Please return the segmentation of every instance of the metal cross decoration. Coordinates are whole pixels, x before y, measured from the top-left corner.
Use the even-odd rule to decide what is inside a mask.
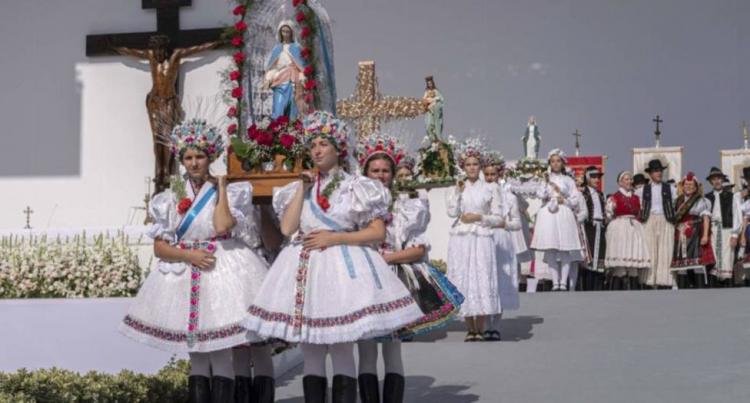
[[[660,148],[661,133],[660,128],[660,124],[664,122],[663,121],[660,117],[659,115],[656,115],[655,119],[651,120],[656,123],[656,128],[654,134],[655,134],[656,142],[656,148]]]
[[[25,210],[23,212],[26,216],[26,227],[25,225],[24,229],[31,229],[33,228],[30,226],[30,216],[35,212],[29,207],[31,206],[27,206]]]
[[[356,90],[355,94],[343,100],[337,101],[337,114],[340,118],[354,122],[356,129],[359,138],[366,138],[380,129],[382,123],[390,120],[405,119],[412,119],[424,113],[425,109],[422,99],[396,96],[382,96],[379,91],[374,61],[361,61],[359,64]]]
[[[577,128],[573,134],[571,135],[575,137],[575,155],[578,156],[580,155],[580,139],[583,135],[580,133],[578,129]]]

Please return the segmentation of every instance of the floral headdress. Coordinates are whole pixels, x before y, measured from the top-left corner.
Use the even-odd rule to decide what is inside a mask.
[[[490,166],[503,168],[505,165],[504,157],[497,151],[487,151],[482,155],[481,162],[482,166],[485,167]]]
[[[386,133],[377,133],[359,141],[356,150],[356,155],[360,168],[364,168],[367,162],[376,155],[386,155],[393,163],[395,167],[399,164],[404,156],[404,152],[403,148],[396,138]]]
[[[553,156],[557,156],[561,158],[563,162],[563,163],[567,164],[567,157],[566,153],[562,150],[558,148],[555,148],[548,153],[547,161],[549,161]]]
[[[336,118],[333,114],[323,111],[314,111],[303,118],[303,124],[304,132],[303,137],[305,145],[309,147],[313,139],[319,137],[323,137],[330,141],[336,148],[339,152],[339,158],[345,158],[348,154],[348,142],[349,132],[344,122]]]
[[[406,154],[396,166],[397,170],[401,168],[406,168],[413,173],[417,163],[416,159],[412,156]]]
[[[485,148],[482,141],[478,138],[468,138],[460,143],[456,144],[456,156],[459,167],[463,168],[464,165],[467,159],[472,157],[476,158],[481,161],[482,160],[482,156],[486,149]]]
[[[703,187],[701,182],[700,182],[692,171],[690,171],[682,178],[678,184],[678,194],[684,194],[684,189],[686,182],[693,182],[696,186],[696,194],[703,195]]]
[[[187,150],[190,148],[200,151],[206,154],[210,161],[214,161],[224,151],[224,141],[223,137],[216,126],[208,124],[206,120],[195,118],[184,121],[174,127],[168,139],[169,145],[172,152],[180,161]]]

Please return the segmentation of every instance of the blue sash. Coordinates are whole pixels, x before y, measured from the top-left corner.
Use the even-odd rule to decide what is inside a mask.
[[[332,228],[334,231],[341,232],[346,230],[333,220],[325,215],[316,202],[310,198],[310,192],[308,192],[305,197],[310,206],[312,212],[314,216],[326,225]],[[342,253],[350,278],[356,278],[356,275],[353,262],[350,254],[348,245],[338,245],[341,249]],[[368,263],[377,288],[382,290],[382,285],[378,276],[367,247],[360,247]]]
[[[178,227],[176,233],[178,241],[182,238],[189,228],[197,216],[208,203],[216,193],[216,189],[215,186],[211,186],[205,193],[197,203],[194,203]]]

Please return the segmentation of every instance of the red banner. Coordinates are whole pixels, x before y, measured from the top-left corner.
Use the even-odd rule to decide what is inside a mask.
[[[602,172],[606,174],[605,166],[607,157],[605,156],[569,156],[567,159],[567,164],[575,173],[576,177],[583,177],[586,169],[590,166],[595,166]],[[599,185],[599,190],[603,192],[604,186],[604,176]]]

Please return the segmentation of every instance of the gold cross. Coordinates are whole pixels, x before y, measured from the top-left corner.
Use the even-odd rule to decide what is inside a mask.
[[[337,101],[337,115],[343,119],[353,121],[356,127],[356,131],[359,138],[365,138],[379,130],[382,123],[390,120],[403,119],[412,119],[425,113],[426,109],[422,99],[396,96],[382,96],[379,92],[374,61],[360,61],[358,68],[357,88],[355,94],[343,100]]]

